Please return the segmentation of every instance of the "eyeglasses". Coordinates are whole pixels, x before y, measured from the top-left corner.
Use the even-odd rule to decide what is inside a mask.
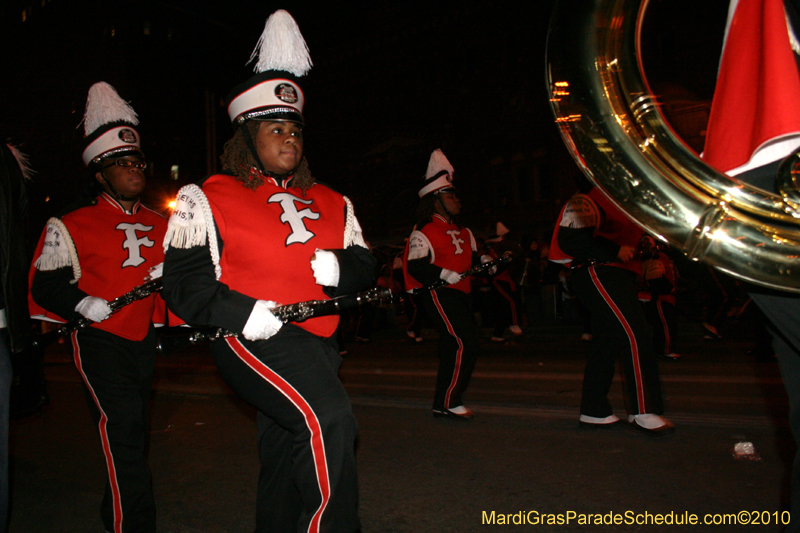
[[[143,161],[137,161],[125,159],[116,159],[109,164],[104,166],[103,168],[108,168],[115,165],[120,167],[127,168],[131,168],[131,167],[143,170],[147,168],[147,162]]]

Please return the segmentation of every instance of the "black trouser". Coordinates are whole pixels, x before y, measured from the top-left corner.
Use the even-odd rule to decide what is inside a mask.
[[[508,281],[494,279],[492,285],[497,313],[495,326],[493,336],[498,337],[502,337],[506,329],[510,326],[519,326],[518,308],[517,301],[517,291],[513,289],[512,283]]]
[[[651,326],[652,330],[654,351],[657,356],[666,356],[675,352],[674,341],[676,339],[677,319],[677,312],[674,304],[654,297],[655,299],[643,302],[646,317]]]
[[[406,293],[410,304],[411,311],[410,316],[410,323],[407,331],[413,332],[416,337],[420,337],[427,318],[424,305],[422,302],[422,296],[415,293]],[[407,304],[407,310],[410,308]]]
[[[579,299],[590,311],[593,340],[584,375],[581,414],[604,419],[614,413],[607,397],[615,374],[616,359],[620,357],[624,374],[627,409],[630,414],[659,413],[664,412],[658,365],[653,351],[651,329],[645,317],[637,296],[634,272],[614,266],[600,265],[573,269],[571,275],[574,292]]]
[[[73,333],[71,337],[75,364],[84,380],[91,413],[98,428],[108,473],[108,481],[101,507],[101,514],[105,528],[113,533],[156,532],[156,513],[151,480],[146,458],[148,427],[148,402],[150,397],[156,356],[156,330],[152,327],[143,341],[131,341],[95,328],[89,328]]]
[[[775,294],[750,294],[769,321],[768,327],[773,337],[773,348],[778,357],[778,361],[789,401],[789,418],[790,428],[796,443],[800,443],[800,296]],[[796,452],[791,475],[791,524],[785,529],[785,533],[800,533],[800,452]]]
[[[468,294],[456,289],[444,288],[422,294],[422,300],[427,313],[433,320],[438,329],[440,338],[438,346],[439,363],[433,407],[435,409],[451,408],[463,405],[462,395],[467,389],[478,356],[479,340],[473,319]]]
[[[256,532],[353,532],[359,530],[357,475],[355,457],[356,422],[349,399],[338,377],[341,358],[333,340],[320,338],[292,324],[287,324],[273,337],[264,341],[250,342],[236,337],[212,343],[212,353],[222,375],[234,391],[258,409],[259,449],[261,464],[257,501]]]

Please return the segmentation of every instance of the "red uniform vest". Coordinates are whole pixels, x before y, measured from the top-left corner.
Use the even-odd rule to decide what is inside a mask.
[[[305,301],[329,299],[315,280],[310,261],[317,249],[331,250],[344,248],[345,220],[346,205],[343,197],[324,185],[316,183],[304,193],[299,187],[282,188],[270,180],[256,190],[247,189],[231,175],[214,175],[204,182],[202,189],[207,198],[223,243],[220,257],[221,281],[234,290],[254,298],[288,304]],[[335,332],[339,321],[338,314],[310,319],[296,324],[317,336],[329,337]]]
[[[428,240],[431,247],[430,251],[431,263],[439,267],[461,273],[472,267],[472,252],[476,251],[474,238],[471,231],[454,223],[448,223],[440,214],[434,214],[431,221],[421,228],[417,228]],[[408,243],[406,243],[403,268],[406,287],[408,291],[424,287],[408,273]],[[448,285],[448,288],[460,290],[466,293],[470,293],[471,283],[468,277],[452,285]]]
[[[134,206],[131,214],[127,214],[120,205],[104,192],[97,199],[97,204],[80,208],[63,216],[61,220],[67,229],[76,249],[81,271],[78,288],[91,296],[96,296],[110,301],[144,283],[150,268],[164,262],[163,241],[167,226],[166,218],[139,203]],[[91,326],[133,341],[142,340],[147,334],[151,321],[157,324],[164,324],[165,305],[159,294],[155,293],[146,298],[129,304],[107,319]],[[37,305],[29,295],[31,318],[61,322],[65,320]],[[47,233],[45,228],[33,258],[38,259],[41,255]],[[37,267],[32,266],[28,276],[31,284]]]

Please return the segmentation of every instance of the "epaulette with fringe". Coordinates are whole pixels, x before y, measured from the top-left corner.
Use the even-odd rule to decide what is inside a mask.
[[[34,264],[35,268],[41,271],[52,271],[67,267],[72,267],[75,282],[81,278],[81,269],[76,248],[69,232],[64,224],[60,219],[53,217],[48,220],[45,238],[45,246],[42,253],[36,260]],[[49,239],[54,239],[51,245],[48,245]],[[52,249],[52,252],[46,253],[45,249]]]
[[[169,220],[168,227],[163,244],[165,253],[171,247],[178,249],[187,249],[208,244],[209,251],[214,265],[216,279],[220,280],[221,274],[219,248],[216,236],[216,229],[211,209],[207,199],[201,188],[194,183],[181,188],[177,196],[176,206]]]

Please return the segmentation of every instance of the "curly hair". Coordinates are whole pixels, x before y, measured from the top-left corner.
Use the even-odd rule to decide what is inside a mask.
[[[233,176],[246,187],[254,190],[264,184],[265,175],[258,170],[259,166],[255,156],[248,146],[242,129],[246,126],[251,139],[256,140],[260,122],[251,120],[236,129],[233,137],[225,143],[221,161],[224,173]],[[306,158],[303,156],[300,163],[293,173],[292,185],[305,191],[312,186],[315,180],[310,171]]]

